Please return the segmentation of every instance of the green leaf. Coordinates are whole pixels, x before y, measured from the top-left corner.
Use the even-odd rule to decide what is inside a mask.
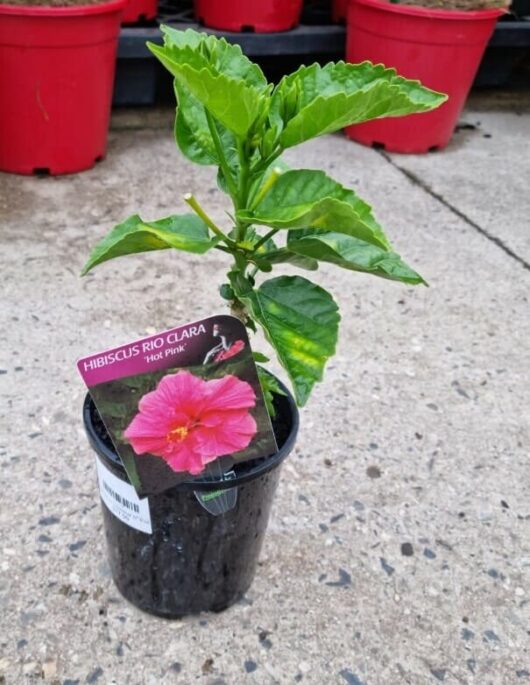
[[[82,272],[83,276],[95,266],[116,257],[143,252],[172,248],[198,254],[203,254],[215,245],[218,240],[209,236],[208,227],[195,214],[173,216],[152,222],[145,222],[137,215],[133,215],[120,224],[114,227],[104,239],[99,242],[93,250]]]
[[[280,175],[291,169],[281,158],[275,160],[270,164],[265,169],[262,173],[257,173],[251,192],[249,196],[251,199],[248,206],[252,207],[260,202],[263,197],[268,193],[270,189],[276,182]]]
[[[266,363],[270,361],[270,360],[267,356],[263,354],[258,351],[253,351],[253,357],[255,362],[262,363]],[[257,367],[258,369],[261,367]]]
[[[343,268],[355,271],[369,273],[384,278],[410,284],[426,284],[423,278],[405,263],[398,254],[384,250],[376,246],[344,234],[309,229],[305,231],[297,231],[289,232],[287,245],[288,249],[297,254],[317,260],[332,263]]]
[[[398,116],[429,111],[438,107],[447,99],[446,95],[431,90],[421,85],[419,81],[409,80],[397,75],[395,70],[367,62],[359,64],[338,63],[328,63],[323,67],[317,64],[302,67],[292,74],[284,77],[273,93],[270,115],[271,126],[276,129],[283,127],[279,140],[282,147],[287,148],[320,135],[336,131],[348,125],[382,117]]]
[[[334,354],[338,335],[338,326],[340,318],[337,306],[330,294],[320,287],[303,278],[283,276],[267,280],[257,289],[253,289],[242,279],[238,279],[232,275],[232,285],[238,297],[248,308],[254,319],[263,327],[266,337],[275,350],[281,363],[287,371],[293,385],[297,402],[301,406],[305,404],[315,383],[322,379],[324,366],[328,358]]]
[[[254,226],[249,226],[246,230],[244,240],[238,242],[238,247],[248,250],[253,250],[255,246],[261,238]],[[258,250],[257,254],[261,256],[263,254],[269,249],[273,249],[277,248],[272,239],[268,239]],[[229,233],[229,237],[236,239],[237,232],[235,228]]]
[[[295,229],[315,228],[344,233],[389,250],[390,245],[381,227],[373,216],[370,206],[362,200],[351,190],[347,189],[326,175],[323,171],[303,170],[294,170],[283,173],[253,211],[239,212],[237,216],[242,221],[264,225],[280,229],[284,228]]]
[[[270,374],[267,370],[257,365],[258,376],[263,393],[266,407],[271,418],[276,417],[276,411],[274,405],[274,395],[280,395],[284,396],[288,395],[284,392],[276,378]],[[264,361],[267,361],[266,356]]]
[[[232,288],[229,284],[225,283],[224,283],[220,286],[219,290],[221,297],[229,302],[235,299],[235,294]]]
[[[173,47],[178,49],[189,48],[196,52],[200,53],[207,59],[209,64],[219,72],[233,78],[240,79],[259,90],[264,90],[270,88],[267,80],[260,67],[244,55],[240,46],[234,43],[230,43],[223,38],[218,38],[212,35],[188,29],[184,31],[175,29],[163,24],[160,28],[164,37],[164,44],[169,47]]]
[[[239,46],[233,45],[224,40],[191,31],[179,32],[164,26],[165,46],[148,43],[149,49],[174,76],[180,87],[184,89],[209,111],[224,127],[240,137],[246,137],[257,118],[268,105],[270,88],[260,68],[244,57]],[[189,128],[191,120],[191,114],[185,118]]]
[[[206,109],[228,129],[232,131],[239,137],[245,137],[260,111],[261,103],[257,93],[243,83],[229,78],[221,74],[217,75],[207,68],[197,69],[189,65],[185,60],[190,54],[179,55],[175,52],[153,45],[149,45],[151,50],[163,64],[187,90],[203,104]]]
[[[175,93],[178,103],[175,125],[175,139],[179,148],[186,157],[197,164],[206,165],[220,165],[220,160],[207,121],[205,108],[186,88],[175,81]],[[234,170],[237,160],[237,149],[235,136],[229,131],[214,121],[223,150],[230,167]]]
[[[269,261],[256,257],[252,259],[255,265],[260,271],[268,273],[271,272],[273,267]]]
[[[267,260],[271,264],[289,263],[300,268],[312,271],[318,270],[318,261],[310,257],[301,254],[286,248],[279,248],[263,254],[260,254],[261,259]]]
[[[263,91],[267,86],[267,81],[259,66],[254,64],[243,55],[240,47],[192,30],[180,31],[167,27],[162,27],[166,45],[181,48],[187,47],[208,53],[216,70],[228,76],[241,79]],[[195,97],[181,84],[175,79],[175,93],[178,103],[178,107],[175,125],[175,137],[180,149],[190,160],[200,164],[212,164],[219,165],[220,162],[206,117],[205,109],[201,102]],[[235,168],[237,160],[237,144],[233,133],[216,122],[216,126],[225,156],[231,168]]]
[[[174,131],[175,140],[182,153],[191,161],[203,165],[218,165],[219,161],[212,137],[206,121],[204,108],[199,101],[195,98],[182,86],[175,80],[174,87],[175,95],[178,103]]]

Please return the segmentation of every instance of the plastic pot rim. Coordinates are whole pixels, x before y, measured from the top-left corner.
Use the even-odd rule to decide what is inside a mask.
[[[285,442],[277,452],[264,459],[259,459],[253,467],[251,462],[241,462],[240,467],[247,467],[243,473],[230,480],[202,480],[184,481],[175,485],[171,489],[176,489],[192,491],[208,491],[234,488],[251,481],[267,473],[283,462],[292,450],[296,440],[299,428],[299,411],[292,395],[282,382],[276,379],[280,387],[284,392],[292,419],[291,428]],[[121,461],[115,451],[110,449],[102,440],[95,430],[92,422],[91,407],[95,406],[89,392],[85,396],[82,413],[84,426],[91,446],[97,454],[109,460],[112,464],[126,472]]]
[[[501,16],[510,12],[507,8],[492,8],[472,10],[449,10],[441,8],[429,8],[413,5],[401,5],[397,3],[392,3],[385,0],[349,0],[349,7],[355,4],[367,6],[374,9],[397,14],[444,20],[457,20],[459,21],[489,19]]]
[[[93,15],[122,10],[129,0],[108,0],[108,1],[95,4],[70,6],[64,7],[18,5],[0,4],[0,15],[15,15],[33,17],[69,17]]]

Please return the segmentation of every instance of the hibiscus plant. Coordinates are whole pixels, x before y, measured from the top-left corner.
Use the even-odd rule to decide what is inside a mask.
[[[192,194],[184,196],[193,212],[146,222],[136,214],[115,227],[94,249],[82,273],[105,261],[123,255],[170,248],[199,254],[218,249],[232,259],[226,282],[219,287],[222,297],[230,303],[232,313],[253,330],[260,326],[290,378],[298,405],[304,405],[315,383],[321,380],[325,363],[335,352],[340,318],[335,300],[326,290],[300,275],[261,278],[280,263],[315,272],[320,262],[409,284],[423,284],[423,278],[405,263],[393,249],[366,201],[319,170],[289,169],[279,160],[284,150],[355,123],[386,116],[398,116],[429,111],[443,103],[446,96],[423,87],[419,82],[405,79],[383,65],[334,63],[306,66],[283,78],[276,86],[267,82],[262,70],[243,55],[240,47],[204,33],[162,27],[164,45],[148,44],[151,51],[173,75],[178,105],[174,138],[183,155],[196,164],[218,166],[218,185],[232,201],[226,227],[216,224]],[[278,389],[270,375],[261,373],[267,399]],[[269,361],[263,354],[255,353],[256,362]]]

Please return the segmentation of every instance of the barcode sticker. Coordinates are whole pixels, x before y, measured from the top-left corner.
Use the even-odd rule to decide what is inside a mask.
[[[151,535],[152,529],[148,497],[140,499],[133,486],[116,477],[97,457],[96,459],[100,494],[104,503],[111,513],[123,522],[131,527]]]

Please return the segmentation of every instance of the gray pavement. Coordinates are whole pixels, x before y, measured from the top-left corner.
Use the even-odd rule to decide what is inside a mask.
[[[256,579],[245,600],[222,614],[168,622],[140,613],[121,598],[109,577],[92,456],[82,430],[80,412],[84,391],[74,365],[77,357],[223,310],[214,285],[222,281],[224,257],[155,253],[108,263],[83,280],[77,276],[91,246],[116,222],[136,211],[149,220],[184,209],[182,195],[190,190],[223,222],[223,200],[210,169],[188,165],[173,147],[170,111],[124,112],[115,115],[108,158],[95,169],[77,176],[39,179],[0,175],[2,318],[0,357],[1,478],[0,683],[23,683],[148,685],[201,683],[210,685],[289,683],[367,685],[432,684],[523,685],[530,680],[529,321],[529,155],[530,109],[474,100],[462,119],[475,128],[463,128],[446,151],[422,157],[389,156],[348,142],[340,135],[324,137],[286,156],[292,166],[322,167],[371,201],[398,250],[428,278],[431,288],[413,288],[325,267],[318,273],[319,282],[334,293],[344,312],[338,353],[304,412],[297,449],[285,465]]]

